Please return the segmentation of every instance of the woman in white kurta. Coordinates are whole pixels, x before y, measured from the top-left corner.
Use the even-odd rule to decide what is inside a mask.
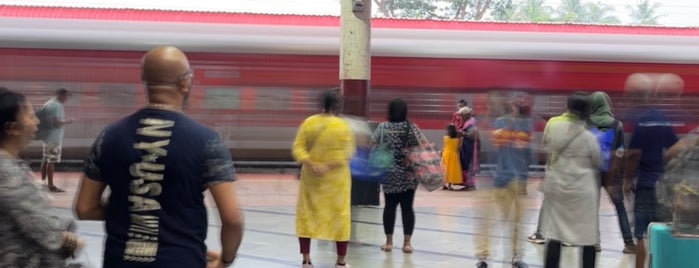
[[[589,114],[590,100],[589,96],[585,94],[574,94],[568,100],[568,111],[562,115],[549,120],[544,131],[544,144],[550,151],[549,163],[547,167],[543,188],[545,197],[542,209],[546,216],[542,221],[542,231],[545,238],[549,239],[546,253],[545,268],[552,268],[559,267],[561,241],[575,245],[583,246],[583,268],[594,267],[596,252],[594,246],[599,243],[599,226],[598,213],[600,188],[599,181],[600,152],[596,137],[587,130],[586,124],[583,120]]]
[[[310,239],[337,241],[337,256],[336,267],[350,268],[344,261],[347,251],[347,246],[350,235],[350,197],[351,183],[349,162],[355,148],[354,136],[348,123],[338,115],[340,106],[340,99],[339,92],[331,90],[324,93],[322,100],[323,104],[323,112],[306,119],[299,128],[296,138],[293,144],[292,153],[295,159],[302,164],[299,192],[296,210],[296,233],[299,238],[300,246],[303,257],[302,268],[313,268],[310,257]]]

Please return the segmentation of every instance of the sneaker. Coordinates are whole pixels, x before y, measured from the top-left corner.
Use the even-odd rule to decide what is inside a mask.
[[[351,268],[349,264],[345,263],[346,264],[337,264],[336,263],[335,268]]]
[[[488,266],[487,262],[483,261],[479,261],[476,265],[475,267],[478,268],[487,268]]]
[[[632,242],[626,242],[623,251],[623,253],[628,254],[635,254],[636,252],[636,245]]]
[[[519,260],[512,263],[512,268],[529,268],[529,264],[528,266],[525,262],[521,261],[523,260]]]
[[[596,252],[601,252],[602,250],[601,246],[600,244],[596,244],[595,247]]]
[[[528,237],[527,236],[527,241],[532,242],[530,243],[540,244],[544,244],[546,241],[544,237],[540,234],[538,233],[534,233],[534,234]]]

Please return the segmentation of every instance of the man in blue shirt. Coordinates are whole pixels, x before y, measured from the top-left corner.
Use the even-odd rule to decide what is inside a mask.
[[[657,180],[662,176],[664,169],[663,155],[666,150],[676,143],[678,139],[667,116],[657,108],[649,105],[641,106],[634,121],[634,129],[629,144],[629,149],[626,155],[626,171],[624,175],[624,190],[627,194],[635,190],[634,217],[635,226],[634,235],[638,242],[636,246],[636,267],[644,267],[646,253],[644,242],[644,236],[650,222],[662,221],[658,205],[655,188]],[[650,98],[642,98],[647,100]]]
[[[243,227],[242,216],[234,188],[234,170],[230,154],[219,135],[209,128],[194,121],[183,114],[182,106],[189,94],[193,77],[187,58],[179,49],[172,47],[158,47],[148,52],[142,60],[142,79],[146,87],[149,103],[142,109],[107,127],[97,138],[85,162],[84,173],[76,199],[75,211],[80,220],[106,220],[106,237],[103,267],[194,267],[198,268],[211,267],[227,267],[233,263],[242,239]],[[204,242],[207,236],[208,223],[203,191],[209,189],[216,203],[222,224],[221,234],[222,252],[208,252]],[[101,197],[107,185],[111,191],[107,204],[101,202]]]

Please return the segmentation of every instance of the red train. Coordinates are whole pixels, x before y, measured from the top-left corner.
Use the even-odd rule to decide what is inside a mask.
[[[66,87],[75,93],[66,105],[66,115],[77,120],[66,129],[65,158],[80,159],[99,131],[107,124],[144,105],[145,99],[139,79],[139,63],[143,52],[157,45],[170,44],[180,47],[188,54],[197,82],[187,107],[187,114],[219,130],[238,160],[290,160],[289,149],[297,126],[304,118],[318,110],[316,99],[319,91],[338,85],[339,17],[103,9],[29,7],[0,5],[0,85],[26,92],[34,105],[41,105],[57,87]],[[607,91],[614,98],[616,112],[621,113],[631,104],[621,98],[627,76],[632,73],[673,73],[684,80],[683,97],[665,99],[662,104],[695,115],[699,100],[699,30],[694,28],[673,28],[548,24],[431,21],[387,19],[373,19],[372,24],[372,53],[370,103],[370,120],[383,120],[387,101],[394,97],[402,97],[409,102],[411,119],[427,130],[430,138],[438,142],[459,98],[466,98],[478,115],[486,115],[490,88],[527,91],[532,97],[539,129],[547,118],[563,112],[565,97],[573,91]],[[33,144],[29,151],[30,155],[37,153],[39,147]],[[684,119],[685,125],[693,125],[696,121]]]

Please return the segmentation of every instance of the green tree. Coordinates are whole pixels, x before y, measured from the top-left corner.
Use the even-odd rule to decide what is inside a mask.
[[[651,3],[651,0],[639,0],[635,6],[626,5],[626,8],[629,14],[632,19],[634,24],[649,25],[656,25],[658,24],[657,20],[664,15],[657,14],[657,10],[662,5],[659,3]]]
[[[580,0],[562,0],[557,9],[556,9],[559,15],[556,19],[557,21],[568,22],[581,22],[585,16],[586,10]]]
[[[373,0],[380,13],[385,17],[408,18],[413,18],[426,19],[438,17],[436,13],[437,9],[436,0]]]
[[[513,2],[513,0],[506,0],[502,1],[498,1],[494,3],[491,11],[491,16],[497,21],[512,21],[516,20],[517,10],[517,6]]]
[[[590,23],[607,24],[621,24],[621,22],[616,16],[608,15],[616,10],[613,6],[600,2],[595,3],[589,3],[585,4],[586,13],[582,21]]]
[[[526,0],[524,4],[520,9],[516,16],[517,20],[523,21],[536,22],[546,22],[551,21],[551,15],[553,12],[553,8],[549,6],[544,4],[545,0]]]
[[[446,0],[449,4],[448,8],[444,10],[447,17],[457,20],[482,20],[485,15],[493,6],[498,4],[499,2],[503,2],[508,0]]]

